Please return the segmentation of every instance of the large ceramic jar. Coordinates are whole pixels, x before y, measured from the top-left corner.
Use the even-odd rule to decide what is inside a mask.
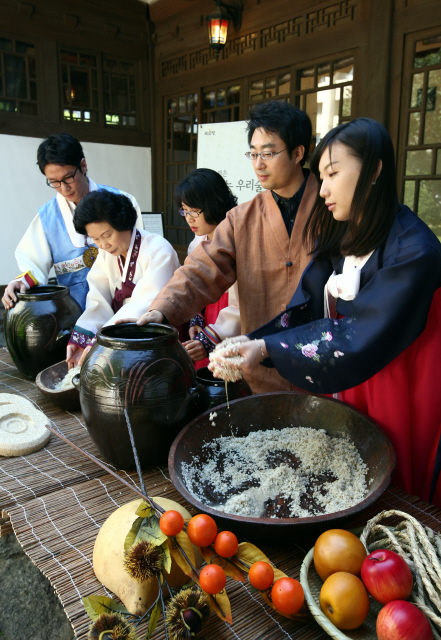
[[[124,469],[134,468],[135,464],[126,417],[126,411],[133,433],[136,448],[142,468],[166,462],[169,449],[177,433],[201,411],[198,403],[200,394],[193,362],[185,349],[179,342],[177,329],[165,325],[155,324],[140,326],[129,324],[104,327],[97,335],[97,342],[82,366],[79,385],[81,408],[89,434],[103,456],[114,466]]]
[[[246,381],[242,379],[236,382],[230,382],[226,383],[222,380],[214,377],[209,368],[202,368],[197,371],[197,381],[202,385],[201,404],[203,412],[226,402],[253,395],[251,389]]]
[[[18,370],[29,379],[34,379],[39,372],[65,359],[68,340],[77,320],[82,312],[80,305],[70,296],[68,287],[56,285],[38,285],[23,293],[17,293],[17,304],[6,313],[4,322],[6,343],[9,352]]]

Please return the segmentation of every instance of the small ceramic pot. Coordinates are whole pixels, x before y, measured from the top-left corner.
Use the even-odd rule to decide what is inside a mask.
[[[251,389],[246,381],[242,379],[236,382],[228,382],[227,384],[222,380],[215,378],[208,368],[202,368],[196,371],[196,379],[202,386],[203,390],[201,396],[201,403],[203,407],[202,412],[229,401],[252,395]]]
[[[131,324],[104,327],[97,335],[97,341],[83,364],[79,381],[74,378],[73,383],[79,386],[81,408],[89,434],[103,456],[114,466],[124,469],[135,468],[135,462],[127,422],[128,416],[141,466],[145,468],[165,462],[172,442],[179,430],[201,412],[200,399],[201,388],[196,379],[196,374],[191,358],[178,339],[178,333],[175,328],[158,324],[139,326]]]
[[[73,386],[62,391],[58,390],[55,386],[68,374],[68,367],[67,362],[63,361],[38,373],[35,382],[41,393],[49,399],[56,405],[65,410],[72,411],[80,410],[79,391]]]
[[[82,313],[80,305],[70,296],[68,287],[56,285],[36,286],[24,293],[18,293],[16,305],[6,313],[4,325],[7,348],[18,370],[26,377],[33,380],[39,372],[57,363],[66,358],[66,349],[69,338],[77,320]]]

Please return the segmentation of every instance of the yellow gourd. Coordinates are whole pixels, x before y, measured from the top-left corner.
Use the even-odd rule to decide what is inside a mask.
[[[137,517],[135,512],[141,503],[142,499],[136,499],[119,508],[109,516],[102,526],[95,542],[93,556],[93,566],[96,577],[104,586],[118,596],[130,613],[137,615],[143,615],[154,602],[158,594],[158,583],[155,577],[139,583],[126,572],[123,565],[124,555],[124,541]],[[173,559],[171,573],[166,575],[167,583],[174,588],[179,588],[191,579],[182,572]],[[187,510],[177,503],[166,498],[154,497],[154,501],[166,510],[173,509],[180,512],[187,521],[191,516]],[[196,567],[199,568],[202,559],[198,549],[194,547],[196,560]]]

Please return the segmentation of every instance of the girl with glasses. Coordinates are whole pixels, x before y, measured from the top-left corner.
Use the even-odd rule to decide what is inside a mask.
[[[226,216],[227,211],[236,206],[237,200],[220,174],[210,169],[197,169],[185,177],[176,187],[174,197],[180,213],[184,218],[196,237],[189,245],[188,254],[201,245],[198,251],[203,251],[203,244],[211,240],[217,226]],[[189,354],[195,362],[196,370],[208,365],[208,355],[222,339],[240,334],[240,317],[235,285],[221,296],[217,302],[208,305],[190,321],[189,335],[191,339],[183,343]]]

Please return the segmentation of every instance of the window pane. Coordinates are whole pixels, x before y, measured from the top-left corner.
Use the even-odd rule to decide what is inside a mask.
[[[330,84],[330,65],[328,62],[327,64],[319,65],[318,68],[318,72],[317,85],[318,87],[325,86]]]
[[[342,117],[350,117],[351,115],[352,93],[352,85],[347,86],[343,87],[343,98],[342,113]]]
[[[436,69],[428,73],[428,83],[426,95],[424,135],[424,144],[441,143],[441,69]]]
[[[1,100],[0,101],[0,111],[5,111],[12,112],[16,111],[16,105],[15,101]]]
[[[197,93],[188,95],[187,100],[187,107],[188,111],[193,111],[197,109]]]
[[[204,92],[203,97],[203,107],[206,108],[214,107],[215,105],[215,92],[213,91],[207,91],[209,92]]]
[[[278,90],[278,94],[281,95],[290,93],[290,84],[291,74],[289,73],[284,73],[286,74],[279,75],[278,78],[279,89]]]
[[[263,90],[264,86],[264,80],[256,80],[250,83],[249,94],[249,100],[255,102],[253,101],[258,101],[263,100],[264,96]]]
[[[30,99],[36,101],[37,99],[37,86],[35,82],[30,82]]]
[[[168,114],[170,115],[174,115],[176,114],[177,102],[176,98],[173,99],[168,101],[168,108],[167,106]]]
[[[437,154],[436,169],[436,173],[441,175],[441,148],[437,150]]]
[[[418,42],[416,44],[414,60],[414,68],[420,68],[422,67],[441,63],[441,35],[435,37],[426,39]]]
[[[240,100],[240,85],[234,85],[227,88],[227,104],[231,105],[235,104],[239,104]]]
[[[180,98],[179,96],[179,113],[185,113],[186,111],[186,98],[185,96],[181,96]]]
[[[12,52],[13,50],[13,41],[9,39],[5,38],[0,38],[0,50],[2,50]]]
[[[317,142],[331,129],[337,125],[339,120],[340,89],[331,89],[306,95],[306,111],[311,119],[314,134]]]
[[[431,175],[432,150],[431,149],[427,150],[407,151],[406,171],[406,175]]]
[[[265,98],[268,99],[272,98],[276,96],[276,77],[271,77],[273,78],[267,78],[266,81],[266,87]]]
[[[333,84],[351,81],[353,80],[354,60],[352,57],[334,62],[333,67]]]
[[[422,180],[419,187],[418,208],[418,214],[439,238],[441,238],[441,180]]]
[[[176,165],[167,165],[167,180],[170,181],[175,181],[177,180],[176,173]],[[171,201],[171,197],[169,197],[169,201]],[[170,196],[172,195],[170,194],[169,194]]]
[[[77,54],[74,52],[61,51],[61,61],[63,62],[76,64],[77,62]]]
[[[135,71],[135,67],[134,64],[130,63],[121,62],[120,65],[120,67],[121,71],[127,74],[134,75]]]
[[[221,107],[224,106],[225,106],[226,98],[226,93],[225,89],[222,88],[217,90],[217,106]]]
[[[22,42],[16,41],[16,53],[18,53],[30,56],[34,56],[35,54],[35,49],[34,45]]]
[[[77,69],[71,69],[71,93],[72,105],[79,106],[89,106],[90,101],[88,81],[88,71]]]
[[[36,77],[36,68],[35,59],[33,58],[29,58],[28,63],[28,69],[29,77],[33,79],[37,78]]]
[[[81,54],[80,57],[80,65],[85,66],[92,67],[96,67],[96,59],[94,56]]]
[[[421,107],[421,96],[424,80],[424,73],[418,73],[413,75],[412,82],[411,101],[410,108]]]
[[[408,145],[410,146],[419,144],[419,135],[421,116],[420,112],[409,113],[409,124],[408,141]]]
[[[9,54],[4,54],[5,74],[6,96],[13,98],[27,98],[26,67],[25,58]]]
[[[415,181],[411,180],[412,181],[406,180],[404,184],[404,194],[403,203],[411,209],[412,209],[413,211],[414,207]]]
[[[103,62],[103,67],[105,71],[116,71],[118,66],[118,65],[117,61],[108,59],[104,59]]]
[[[117,111],[122,112],[129,112],[128,90],[126,78],[122,78],[117,76],[111,76],[110,80],[112,103],[112,108]]]
[[[310,89],[314,87],[314,66],[297,72],[297,89],[303,90]]]

